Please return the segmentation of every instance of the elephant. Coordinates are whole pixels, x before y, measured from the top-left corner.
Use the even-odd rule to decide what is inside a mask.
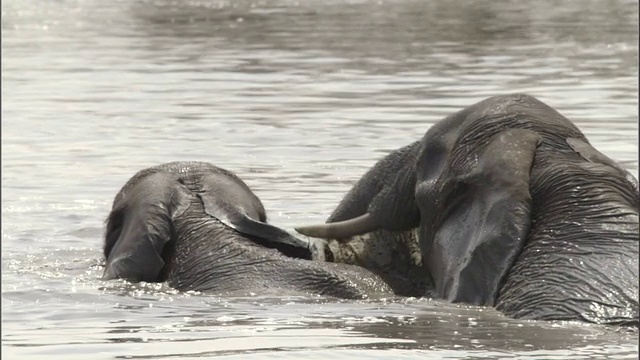
[[[307,236],[328,239],[327,246],[335,261],[361,265],[382,277],[396,291],[417,295],[424,294],[454,302],[493,307],[512,318],[587,322],[601,324],[638,326],[639,189],[637,180],[617,163],[593,147],[582,132],[569,120],[545,103],[528,94],[511,94],[491,97],[467,107],[437,122],[428,129],[422,139],[392,152],[375,164],[348,192],[325,223],[295,227],[298,232]]]
[[[238,176],[229,171],[205,162],[171,162],[141,170],[126,183],[116,196],[106,222],[104,249],[106,264],[103,275],[103,280],[124,279],[136,282],[163,282],[180,291],[196,290],[204,293],[233,294],[240,292],[272,293],[280,295],[284,292],[309,294],[351,299],[393,295],[391,290],[382,279],[364,268],[347,264],[321,261],[324,253],[314,241],[301,239],[267,222],[265,210],[260,200]]]

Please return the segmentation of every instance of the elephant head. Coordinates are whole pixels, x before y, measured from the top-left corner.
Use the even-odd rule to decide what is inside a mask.
[[[317,293],[342,297],[362,297],[370,294],[387,292],[387,287],[379,278],[364,269],[342,264],[325,263],[310,260],[324,255],[324,249],[317,242],[300,239],[277,227],[267,223],[265,210],[261,202],[243,181],[231,172],[203,162],[173,162],[142,170],[129,180],[115,198],[107,223],[104,248],[106,263],[103,279],[125,278],[132,281],[167,282],[176,289],[218,292],[263,289],[279,289]]]
[[[328,240],[327,248],[329,261],[357,265],[368,269],[380,276],[390,285],[396,294],[407,296],[423,296],[432,288],[429,274],[424,271],[417,236],[420,214],[414,197],[415,177],[415,165],[421,146],[421,142],[415,142],[390,153],[368,170],[346,195],[324,224],[297,227],[296,231],[304,235]]]
[[[346,196],[333,215],[350,212],[349,216],[328,220],[337,223],[296,228],[303,234],[322,236],[325,229],[352,229],[339,232],[340,238],[363,237],[362,232],[415,231],[424,269],[433,285],[433,294],[450,301],[493,306],[514,317],[541,319],[583,320],[601,323],[638,323],[638,182],[616,163],[592,147],[576,126],[549,106],[530,96],[516,94],[489,98],[466,108],[433,125],[419,142],[399,151],[412,153],[401,163],[395,160],[398,154],[392,153],[371,169]],[[399,247],[398,237],[386,236],[386,240],[390,248]],[[393,186],[371,186],[360,193],[361,184],[377,184],[380,180]],[[346,226],[363,220],[367,220],[366,227]],[[377,202],[391,199],[388,207]],[[359,258],[371,258],[376,256],[366,253]],[[349,203],[360,202],[359,208]]]

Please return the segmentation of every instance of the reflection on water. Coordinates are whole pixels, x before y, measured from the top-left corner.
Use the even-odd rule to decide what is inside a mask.
[[[161,285],[143,285],[127,295],[116,295],[110,290],[98,292],[99,303],[107,306],[91,309],[90,323],[86,323],[87,309],[66,309],[64,319],[51,316],[53,312],[63,312],[62,308],[52,307],[54,300],[45,301],[41,306],[42,317],[35,316],[33,323],[24,323],[24,315],[5,309],[12,321],[22,318],[23,322],[14,324],[11,332],[4,337],[5,344],[17,346],[29,343],[16,348],[8,347],[9,354],[47,354],[53,350],[61,355],[76,354],[78,358],[92,354],[119,354],[124,357],[143,358],[162,357],[204,357],[236,354],[255,355],[285,351],[307,353],[314,357],[327,356],[329,349],[344,356],[368,356],[377,358],[389,356],[388,351],[407,357],[423,356],[465,358],[502,355],[523,358],[540,356],[555,358],[579,354],[592,356],[612,352],[621,356],[634,354],[633,342],[637,334],[585,325],[519,321],[506,318],[493,310],[447,304],[426,299],[394,299],[372,302],[331,301],[326,299],[297,297],[281,298],[256,297],[242,298],[222,298],[172,292],[157,292]],[[76,302],[95,290],[84,289],[84,295],[73,295],[68,303]],[[5,303],[15,295],[5,293]],[[89,304],[88,298],[79,303]]]
[[[491,95],[525,91],[548,103],[576,122],[598,149],[637,172],[638,13],[636,1],[545,1],[532,3],[503,0],[458,1],[366,0],[292,1],[180,1],[10,0],[2,2],[2,271],[3,351],[8,358],[39,357],[66,359],[204,357],[215,355],[236,358],[258,357],[359,358],[637,358],[637,334],[576,324],[526,322],[507,319],[490,309],[455,306],[425,299],[390,299],[374,302],[351,302],[312,298],[221,298],[177,292],[162,285],[99,281],[102,226],[116,191],[140,168],[173,160],[205,160],[239,173],[262,199],[272,222],[285,227],[324,219],[350,187],[379,157],[422,136],[431,124],[454,111]]]

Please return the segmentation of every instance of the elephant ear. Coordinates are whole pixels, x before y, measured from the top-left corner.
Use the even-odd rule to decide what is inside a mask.
[[[197,194],[203,205],[205,211],[208,215],[217,219],[224,224],[242,234],[247,236],[260,245],[276,249],[285,255],[291,257],[311,260],[312,252],[309,241],[297,238],[280,228],[266,223],[266,217],[263,206],[259,200],[243,182],[238,177],[230,177],[226,174],[211,174],[203,177],[202,182],[202,191]]]
[[[143,178],[137,179],[135,185],[126,188],[126,192],[121,191],[116,198],[113,209],[107,220],[107,229],[105,239],[105,249],[106,265],[103,275],[104,280],[122,278],[134,281],[145,281],[150,282],[163,281],[161,276],[165,263],[162,255],[168,243],[172,241],[173,221],[187,210],[190,204],[189,193],[173,174],[165,172],[156,172],[151,174],[145,173]]]
[[[445,208],[436,226],[433,242],[425,255],[427,264],[433,276],[438,294],[449,301],[491,306],[496,299],[500,286],[526,241],[530,227],[531,197],[529,191],[530,172],[536,148],[540,138],[535,132],[519,129],[512,129],[494,135],[473,167],[447,179],[448,197],[444,199]]]

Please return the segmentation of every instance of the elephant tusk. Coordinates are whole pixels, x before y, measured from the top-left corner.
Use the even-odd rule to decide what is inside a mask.
[[[373,216],[369,213],[366,213],[358,217],[339,222],[330,223],[297,227],[294,229],[299,233],[308,236],[327,239],[346,239],[356,235],[364,234],[378,229],[379,228]]]

